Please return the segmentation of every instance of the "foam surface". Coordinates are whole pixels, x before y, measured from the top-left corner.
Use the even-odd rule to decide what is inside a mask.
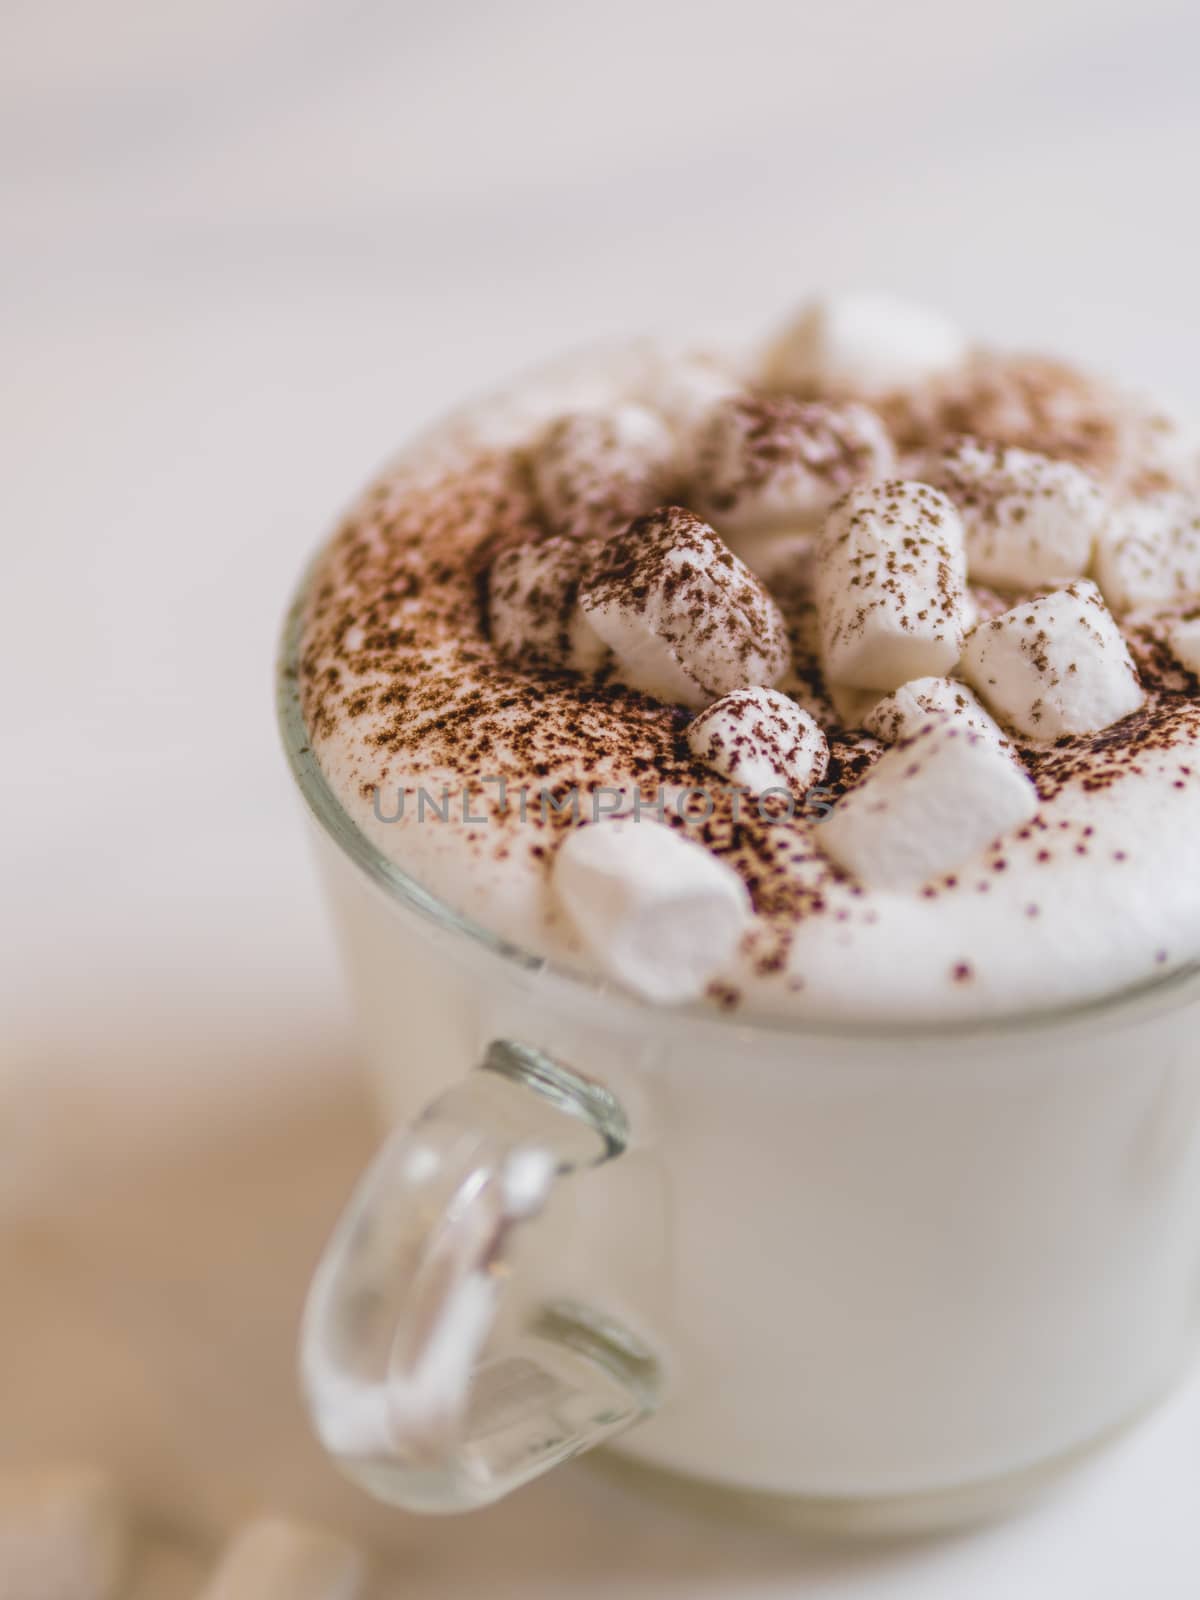
[[[684,732],[695,711],[637,693],[606,672],[586,677],[503,661],[488,636],[481,596],[495,556],[545,532],[524,451],[552,419],[570,409],[648,402],[694,359],[643,342],[572,361],[454,417],[413,444],[362,498],[324,552],[309,594],[301,689],[316,755],[347,810],[382,851],[463,916],[531,950],[596,971],[553,896],[550,867],[562,830],[587,817],[598,790],[666,799],[667,817],[739,871],[756,908],[749,931],[707,990],[713,1004],[801,1016],[920,1019],[999,1015],[1093,998],[1200,956],[1199,706],[1194,678],[1157,674],[1153,650],[1134,651],[1147,693],[1144,708],[1100,733],[1015,750],[1040,791],[1037,816],[936,880],[904,891],[871,890],[837,867],[819,847],[819,817],[880,758],[882,744],[839,720],[819,665],[810,569],[798,560],[771,572],[770,589],[788,624],[794,665],[779,687],[818,719],[830,743],[830,772],[813,805],[788,816],[725,796],[681,819],[671,807],[687,788],[711,788],[713,775],[690,753]],[[924,450],[961,433],[1020,445],[1084,465],[1121,504],[1145,480],[1154,412],[1054,363],[972,352],[960,371],[876,401],[900,449]],[[1024,597],[975,588],[969,598],[988,617]],[[714,388],[756,376],[716,362]]]

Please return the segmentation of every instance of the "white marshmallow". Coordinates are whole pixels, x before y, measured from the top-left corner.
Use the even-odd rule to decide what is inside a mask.
[[[666,422],[642,405],[626,404],[603,410],[571,412],[559,418],[546,429],[532,451],[532,471],[535,490],[551,532],[573,538],[608,537],[673,495],[677,474],[676,445]]]
[[[129,1565],[130,1545],[129,1520],[111,1481],[98,1471],[80,1469],[5,1475],[0,1481],[0,1600],[115,1600],[122,1590]]]
[[[1024,772],[991,740],[944,721],[922,731],[912,742],[887,750],[856,787],[843,796],[816,830],[817,840],[833,860],[867,886],[887,890],[910,889],[957,868],[1008,831],[1030,820],[1039,808],[1036,790]]]
[[[1022,734],[1040,740],[1099,731],[1138,709],[1145,699],[1125,641],[1094,583],[1082,579],[1066,588],[1022,604],[975,628],[966,641],[960,671],[999,718]]]
[[[355,1600],[364,1593],[367,1571],[366,1562],[357,1547],[319,1527],[278,1518],[261,1518],[241,1528],[228,1546],[211,1581],[201,1592],[200,1600]]]
[[[856,485],[888,477],[896,465],[892,442],[880,417],[858,402],[802,401],[788,395],[740,395],[715,405],[697,440],[691,499],[698,512],[720,529],[723,536],[739,537],[776,529],[791,529],[818,521],[840,496]]]
[[[1104,490],[1087,472],[1069,461],[1054,460],[1024,449],[965,439],[932,462],[928,480],[944,490],[957,506],[964,526],[968,572],[972,581],[1020,590],[1074,578],[1087,570],[1096,541],[1107,524],[1111,508]]]
[[[881,699],[881,690],[862,690],[835,683],[827,683],[826,692],[841,727],[848,730],[865,727],[866,718]]]
[[[488,613],[491,638],[503,658],[517,666],[568,667],[581,672],[596,670],[608,654],[605,646],[592,630],[578,607],[579,582],[596,550],[595,542],[583,542],[561,536],[511,547],[497,558],[490,572],[488,590]]]
[[[699,709],[734,689],[775,684],[787,669],[790,658],[787,631],[778,607],[758,580],[705,523],[684,508],[664,506],[603,545],[579,592],[579,605],[592,629],[614,652],[622,681],[642,692]]]
[[[777,584],[786,591],[796,595],[811,590],[815,569],[816,538],[813,532],[789,530],[756,534],[741,538],[734,536],[725,541],[734,554],[771,590]]]
[[[885,743],[894,744],[912,738],[932,721],[947,721],[1001,745],[1005,743],[1002,732],[970,689],[963,683],[947,677],[925,677],[908,682],[875,703],[862,721],[866,730]]]
[[[968,354],[967,342],[958,328],[942,314],[877,293],[854,292],[826,297],[807,306],[768,350],[764,363],[766,380],[771,386],[800,393],[854,393],[871,397],[914,385],[960,366]]]
[[[1178,619],[1170,624],[1166,631],[1166,640],[1168,647],[1178,663],[1188,672],[1200,678],[1200,616],[1191,616]]]
[[[687,729],[687,745],[697,760],[735,785],[757,795],[775,787],[801,797],[824,776],[830,758],[825,735],[813,717],[784,694],[772,689],[752,688],[727,694],[694,719]]]
[[[753,915],[748,893],[739,875],[703,846],[654,821],[624,817],[581,826],[566,834],[553,864],[553,888],[569,919],[598,965],[627,987],[656,1003],[671,1004],[696,999],[733,954]]]
[[[647,406],[664,418],[682,446],[686,449],[717,403],[741,391],[742,387],[728,364],[716,357],[697,354],[666,362],[645,386],[640,397]]]
[[[1110,607],[1118,616],[1135,607],[1164,606],[1192,594],[1200,594],[1200,500],[1183,493],[1165,492],[1140,499],[1120,508],[1100,540],[1096,554],[1095,577]]]
[[[815,587],[822,659],[827,680],[853,688],[888,691],[916,677],[947,674],[957,662],[965,632],[965,567],[961,521],[951,502],[941,492],[921,483],[895,480],[854,490],[832,509],[818,541]]]
[[[1160,473],[1181,489],[1193,493],[1200,494],[1200,418],[1186,418],[1157,414],[1151,417],[1140,441],[1142,457],[1150,471]]]

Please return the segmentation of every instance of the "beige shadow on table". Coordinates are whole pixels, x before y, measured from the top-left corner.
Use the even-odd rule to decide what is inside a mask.
[[[150,1019],[110,1018],[93,1036],[88,1058],[68,1039],[20,1045],[0,1085],[0,1469],[87,1458],[115,1470],[155,1529],[214,1549],[233,1522],[269,1509],[315,1519],[368,1541],[382,1573],[377,1592],[441,1600],[462,1596],[559,1596],[575,1581],[589,1595],[680,1592],[690,1598],[728,1585],[836,1593],[839,1577],[858,1586],[878,1572],[881,1584],[938,1556],[934,1543],[841,1546],[676,1503],[583,1462],[561,1470],[503,1504],[462,1519],[421,1519],[376,1506],[338,1477],[308,1434],[294,1379],[295,1331],[309,1272],[376,1134],[345,1040],[327,1026],[228,1034],[209,1016],[173,1017],[159,1005]]]

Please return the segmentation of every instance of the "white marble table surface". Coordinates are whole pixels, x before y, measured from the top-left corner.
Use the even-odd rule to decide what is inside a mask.
[[[303,1433],[292,1386],[290,1330],[312,1255],[370,1139],[336,973],[270,721],[271,636],[292,574],[350,490],[415,422],[453,398],[559,346],[631,327],[762,320],[823,281],[880,284],[945,304],[977,330],[1088,354],[1200,407],[1197,9],[1183,0],[1021,0],[985,13],[944,1],[710,4],[335,6],[328,0],[15,2],[0,14],[0,206],[4,218],[0,635],[6,707],[0,820],[0,1468],[91,1455],[115,1464],[159,1523],[215,1540],[232,1519],[266,1505],[314,1515],[368,1535],[384,1556],[388,1595],[598,1597],[1113,1600],[1194,1596],[1200,1588],[1200,1379],[1035,1513],[968,1539],[852,1552],[651,1505],[580,1465],[465,1524],[379,1514],[337,1483]]]

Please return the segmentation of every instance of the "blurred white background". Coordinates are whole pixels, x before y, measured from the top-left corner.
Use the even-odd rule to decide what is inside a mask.
[[[635,4],[333,4],[331,0],[8,0],[0,13],[0,198],[4,218],[0,638],[3,667],[0,1200],[10,1220],[0,1284],[0,1462],[106,1439],[170,1512],[226,1451],[241,1460],[236,1492],[319,1502],[329,1489],[315,1460],[296,1470],[287,1329],[306,1262],[368,1133],[348,1075],[346,1019],[270,717],[270,657],[289,584],[340,505],[407,430],[454,399],[565,345],[632,328],[736,323],[759,328],[822,283],[882,286],[948,307],[979,334],[1073,353],[1200,408],[1199,12],[1192,0],[1020,0],[984,10],[943,0]],[[574,1533],[601,1504],[611,1539],[645,1551],[646,1594],[996,1595],[1193,1596],[1200,1556],[1191,1504],[1200,1464],[1200,1391],[1193,1390],[1043,1514],[970,1544],[845,1565],[742,1539],[731,1561],[697,1561],[694,1529],[664,1540],[613,1498],[562,1508],[564,1489],[533,1490],[523,1524],[492,1513],[473,1538],[403,1527],[448,1597],[541,1534],[547,1506]],[[203,1229],[203,1193],[177,1181],[153,1231],[113,1200],[77,1268],[79,1225],[102,1194],[150,1195],[162,1168],[220,1170],[237,1128],[277,1129],[320,1105],[330,1133],[304,1147],[306,1199],[287,1206],[286,1140],[276,1136],[243,1199],[251,1210],[237,1252]],[[266,1408],[251,1426],[212,1347],[232,1322]],[[188,1424],[144,1375],[152,1363],[209,1413],[199,1457],[178,1442]],[[214,1313],[205,1365],[195,1317],[231,1284],[256,1306],[253,1320]],[[97,1332],[103,1302],[109,1366],[49,1382]],[[609,1594],[613,1573],[584,1542],[579,1594]],[[272,1292],[270,1228],[301,1217]],[[548,1595],[569,1592],[567,1555],[542,1574]],[[515,1589],[531,1600],[539,1578],[513,1568]],[[640,1576],[636,1555],[619,1575],[626,1595]],[[68,1253],[50,1272],[38,1239]],[[190,1244],[168,1271],[173,1229]]]

